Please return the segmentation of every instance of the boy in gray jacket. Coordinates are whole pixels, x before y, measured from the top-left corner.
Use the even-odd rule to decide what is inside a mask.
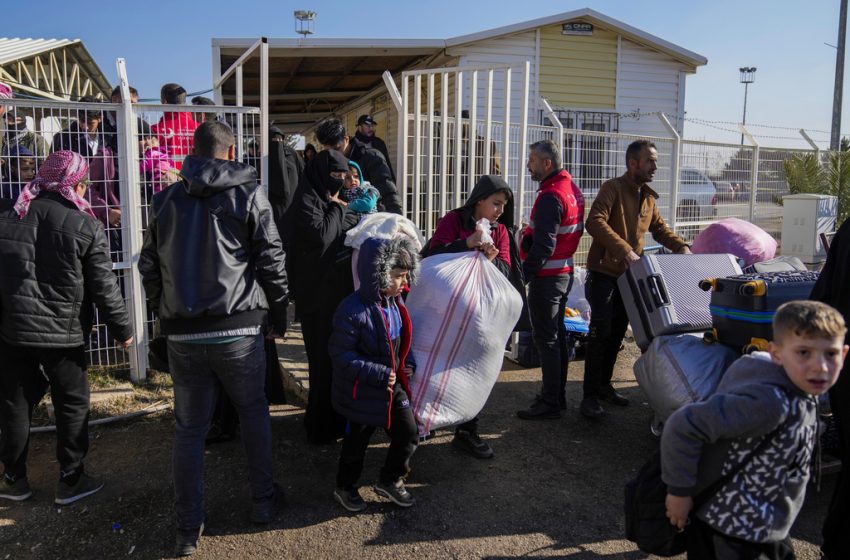
[[[788,533],[803,503],[818,432],[817,398],[836,382],[848,349],[844,342],[846,327],[840,312],[824,304],[810,300],[785,303],[776,312],[773,324],[774,338],[767,353],[758,352],[737,360],[725,374],[715,394],[705,401],[683,407],[668,419],[661,441],[662,477],[668,488],[666,507],[670,523],[682,529],[689,524],[687,539],[688,558],[751,558],[784,559],[795,558]],[[722,479],[725,481],[688,517],[694,506],[693,498]]]

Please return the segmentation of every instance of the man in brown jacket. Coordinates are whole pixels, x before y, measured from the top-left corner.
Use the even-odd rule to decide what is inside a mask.
[[[588,255],[587,264],[588,272],[585,289],[592,313],[586,356],[583,390],[584,396],[580,408],[581,413],[588,418],[600,418],[604,413],[600,399],[625,407],[629,401],[611,386],[614,365],[629,321],[617,285],[617,279],[643,252],[645,234],[649,232],[657,242],[676,253],[690,253],[688,245],[669,228],[659,213],[656,201],[659,195],[649,187],[657,168],[658,155],[654,144],[646,140],[639,140],[630,144],[626,151],[627,171],[623,176],[606,181],[601,187],[590,210],[584,227],[593,239]]]

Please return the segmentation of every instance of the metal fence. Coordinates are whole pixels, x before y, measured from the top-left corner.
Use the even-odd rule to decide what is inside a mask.
[[[204,120],[215,119],[230,124],[237,138],[236,158],[259,169],[260,152],[259,109],[213,106],[126,105],[121,103],[90,103],[13,99],[3,101],[6,109],[0,132],[3,136],[0,172],[0,197],[14,199],[34,176],[48,154],[58,150],[72,150],[84,155],[88,159],[90,185],[86,195],[98,220],[102,223],[108,240],[112,266],[134,325],[136,344],[126,351],[118,345],[97,310],[93,310],[93,327],[84,340],[88,359],[92,365],[129,370],[134,381],[145,377],[147,365],[147,341],[153,334],[153,318],[146,305],[136,266],[153,196],[177,180],[183,160],[192,151],[193,131]]]

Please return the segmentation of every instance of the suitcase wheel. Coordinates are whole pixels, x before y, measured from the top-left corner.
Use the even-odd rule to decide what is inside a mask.
[[[766,339],[758,338],[752,338],[749,346],[755,347],[753,351],[767,351],[769,347],[769,343]]]
[[[751,296],[764,296],[766,293],[766,282],[759,280],[747,282],[741,285],[739,289],[742,295]]]
[[[703,339],[704,343],[709,344],[715,344],[718,340],[716,329],[712,329],[711,331],[704,333]]]
[[[709,291],[716,287],[716,282],[717,282],[716,278],[703,279],[699,284],[699,288],[705,291]]]
[[[746,344],[742,349],[742,354],[747,355],[758,350],[759,349],[756,345],[752,344]]]

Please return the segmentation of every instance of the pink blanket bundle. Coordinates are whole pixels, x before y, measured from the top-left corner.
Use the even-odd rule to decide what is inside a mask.
[[[691,248],[693,253],[701,254],[730,253],[743,260],[745,267],[760,262],[774,258],[778,243],[772,236],[759,227],[749,222],[736,218],[724,218],[710,225],[695,238]]]

